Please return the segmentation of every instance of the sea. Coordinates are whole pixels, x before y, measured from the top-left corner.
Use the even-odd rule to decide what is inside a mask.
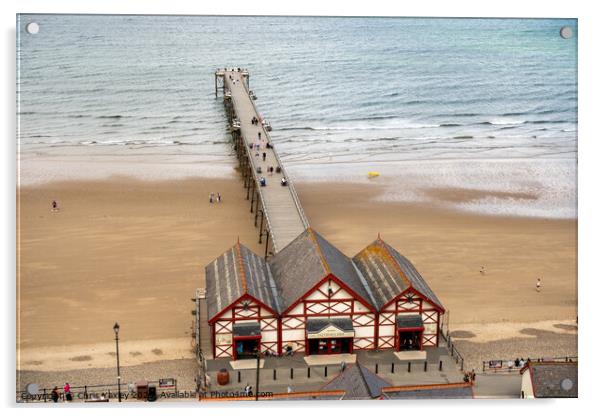
[[[272,140],[294,181],[382,183],[386,189],[377,200],[431,203],[429,190],[444,188],[495,192],[469,201],[446,201],[450,208],[487,214],[560,218],[577,218],[577,20],[573,19],[381,18],[218,16],[46,15],[23,14],[17,16],[17,138],[20,186],[55,180],[126,174],[148,178],[234,175],[234,159],[221,96],[215,97],[214,74],[217,68],[239,67],[248,69],[258,108],[273,127]],[[31,35],[25,29],[30,22],[38,23],[39,32]],[[572,30],[570,39],[559,35],[563,26]],[[368,179],[368,171],[379,171],[379,178]]]

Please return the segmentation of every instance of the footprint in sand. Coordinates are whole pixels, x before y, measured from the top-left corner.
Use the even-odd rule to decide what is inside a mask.
[[[92,359],[92,357],[88,355],[84,355],[80,356],[77,356],[69,358],[70,361],[82,362],[83,361],[91,361]]]
[[[464,339],[473,338],[476,336],[473,332],[464,330],[455,330],[457,331],[452,331],[449,335],[454,338]]]

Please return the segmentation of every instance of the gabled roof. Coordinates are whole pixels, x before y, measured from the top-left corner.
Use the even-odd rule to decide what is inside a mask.
[[[530,361],[521,370],[521,374],[529,370],[534,396],[537,398],[574,398],[578,397],[578,362],[536,362]]]
[[[306,323],[306,329],[308,333],[319,333],[324,329],[329,326],[334,326],[342,331],[354,331],[353,324],[351,318],[309,318]]]
[[[465,383],[458,383],[423,385],[385,387],[381,390],[385,399],[470,399],[474,398],[472,385],[469,381]]]
[[[347,391],[343,398],[345,400],[368,399],[377,398],[381,396],[381,390],[385,387],[391,386],[390,384],[369,370],[358,363],[348,365],[339,375],[322,387],[322,390],[342,390]]]
[[[367,282],[370,291],[374,296],[377,309],[380,309],[407,289],[411,288],[422,295],[438,307],[444,309],[442,304],[410,261],[386,243],[380,237],[353,257],[353,261]]]
[[[311,228],[308,228],[294,240],[268,261],[274,276],[281,291],[282,301],[282,310],[285,310],[296,302],[317,284],[328,275],[332,274],[364,300],[371,304],[370,298],[365,285],[350,258],[344,254]]]
[[[424,324],[421,315],[418,314],[414,315],[407,314],[403,314],[396,317],[396,322],[397,328],[420,328],[424,327]]]
[[[247,294],[258,300],[277,313],[279,312],[279,305],[276,287],[268,265],[264,259],[254,253],[242,244],[238,243],[205,267],[208,316],[209,321],[244,295]]]

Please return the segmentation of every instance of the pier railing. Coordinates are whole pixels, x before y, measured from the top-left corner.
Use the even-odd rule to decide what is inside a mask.
[[[284,166],[281,161],[277,151],[273,151],[274,155],[281,169],[283,175],[287,181],[289,192],[290,192],[296,207],[300,215],[304,228],[309,228],[309,223],[306,216],[299,199],[298,195],[294,186],[288,175]],[[264,130],[265,134],[267,137],[269,143],[273,145],[274,144],[270,135],[266,128]],[[257,108],[253,99],[249,97],[256,114],[260,114]],[[248,96],[249,94],[249,89],[247,83],[242,83]],[[262,202],[263,205],[263,199]]]

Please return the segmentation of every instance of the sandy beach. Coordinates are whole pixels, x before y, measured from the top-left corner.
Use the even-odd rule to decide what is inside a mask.
[[[105,368],[113,365],[113,322],[120,322],[124,366],[190,357],[193,289],[204,285],[203,266],[236,242],[236,238],[256,252],[262,253],[239,179],[193,179],[177,181],[141,181],[124,177],[114,177],[102,181],[60,182],[24,187],[19,192],[18,370],[52,371],[82,368]],[[488,346],[484,355],[514,354],[510,340],[520,337],[524,351],[543,335],[564,336],[567,340],[558,354],[576,353],[576,221],[484,216],[395,202],[376,201],[385,188],[377,181],[369,185],[300,182],[295,185],[312,226],[350,256],[375,239],[378,233],[413,262],[449,310],[450,327],[469,351]],[[482,194],[457,189],[443,189],[436,195],[443,199],[482,198]],[[556,356],[555,342],[537,343],[537,354]],[[222,204],[208,204],[209,192],[222,192]],[[543,277],[543,289],[539,294],[535,289],[535,278]],[[51,200],[59,200],[60,212],[51,212]],[[496,195],[513,199],[517,195]],[[523,332],[530,328],[541,333]]]

